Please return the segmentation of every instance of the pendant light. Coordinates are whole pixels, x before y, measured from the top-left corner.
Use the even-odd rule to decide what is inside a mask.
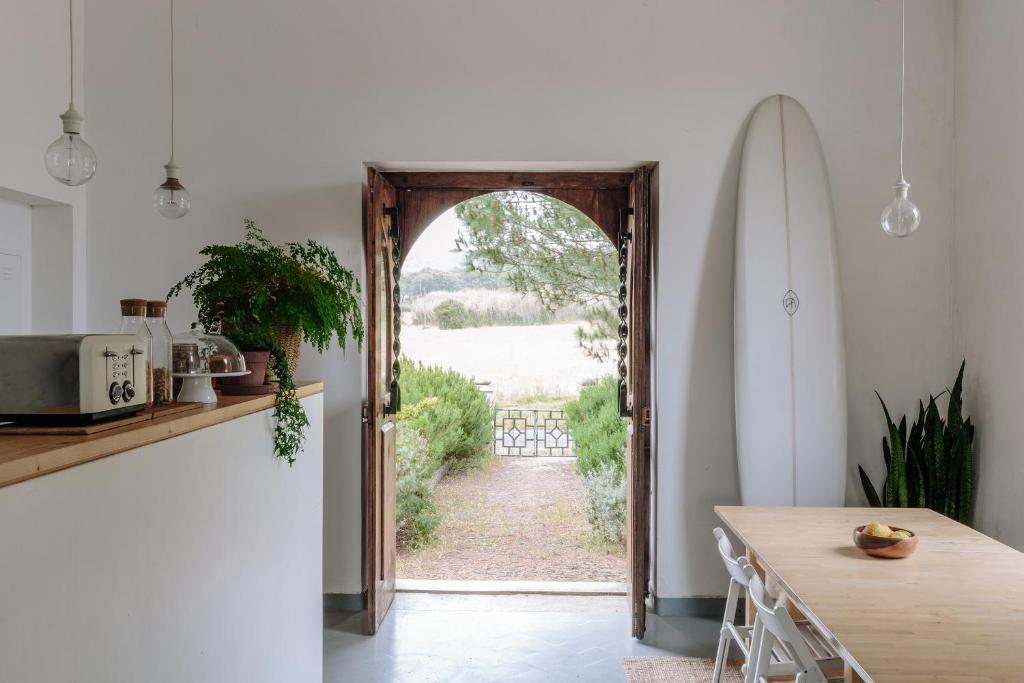
[[[164,167],[166,174],[166,180],[153,192],[153,204],[159,214],[168,219],[177,219],[182,217],[188,212],[191,202],[189,193],[181,183],[179,177],[179,170],[174,158],[175,104],[174,51],[174,0],[170,0],[170,99],[171,103],[170,116],[170,159]]]
[[[919,227],[921,217],[920,210],[908,198],[909,185],[904,176],[903,152],[904,140],[904,104],[905,82],[905,0],[900,0],[900,31],[901,35],[900,52],[900,108],[899,131],[899,181],[892,186],[895,191],[895,198],[885,209],[881,216],[881,225],[884,232],[895,237],[907,237]]]
[[[68,186],[79,186],[89,181],[93,176],[97,167],[97,160],[95,152],[81,137],[83,117],[74,107],[74,52],[72,0],[68,0],[69,28],[69,60],[70,102],[67,111],[59,117],[62,122],[63,134],[48,147],[44,156],[44,162],[47,172],[55,179]]]

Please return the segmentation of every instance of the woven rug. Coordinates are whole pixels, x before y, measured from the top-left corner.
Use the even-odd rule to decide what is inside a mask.
[[[714,668],[714,660],[709,658],[687,657],[627,657],[622,660],[627,683],[706,683],[711,680]],[[743,677],[738,667],[730,665],[723,676],[723,683],[742,683]]]

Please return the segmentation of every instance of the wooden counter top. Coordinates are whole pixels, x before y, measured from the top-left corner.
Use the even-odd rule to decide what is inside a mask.
[[[160,417],[89,435],[0,435],[0,488],[12,484],[214,425],[274,407],[275,401],[274,394],[257,396],[219,396],[219,403],[194,410]],[[298,383],[297,396],[302,398],[323,392],[323,382]]]

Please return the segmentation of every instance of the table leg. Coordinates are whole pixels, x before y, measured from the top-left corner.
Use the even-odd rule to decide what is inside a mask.
[[[864,683],[864,679],[855,671],[853,669],[849,663],[844,663],[843,679],[845,683]]]

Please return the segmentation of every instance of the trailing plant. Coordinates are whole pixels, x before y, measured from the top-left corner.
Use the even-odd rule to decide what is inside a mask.
[[[927,507],[965,524],[971,524],[974,494],[974,457],[973,444],[975,429],[970,418],[964,419],[962,413],[962,391],[965,361],[961,365],[952,389],[947,390],[948,398],[945,419],[940,413],[936,396],[930,396],[927,405],[919,400],[918,417],[908,429],[906,415],[897,425],[893,420],[884,401],[877,393],[886,419],[888,434],[882,438],[882,450],[887,472],[881,490],[877,491],[862,466],[858,466],[861,482],[869,503],[874,507]]]
[[[208,245],[199,252],[208,260],[172,287],[167,296],[168,300],[189,288],[201,323],[208,330],[226,335],[245,351],[270,351],[272,369],[278,380],[274,438],[275,453],[292,464],[302,444],[308,421],[296,394],[294,381],[286,354],[277,337],[277,328],[301,328],[304,339],[319,352],[325,351],[335,337],[343,350],[349,335],[361,346],[364,334],[358,296],[361,288],[353,273],[341,266],[331,250],[311,240],[303,244],[291,242],[279,246],[268,240],[252,220],[244,219],[245,239],[236,245]]]

